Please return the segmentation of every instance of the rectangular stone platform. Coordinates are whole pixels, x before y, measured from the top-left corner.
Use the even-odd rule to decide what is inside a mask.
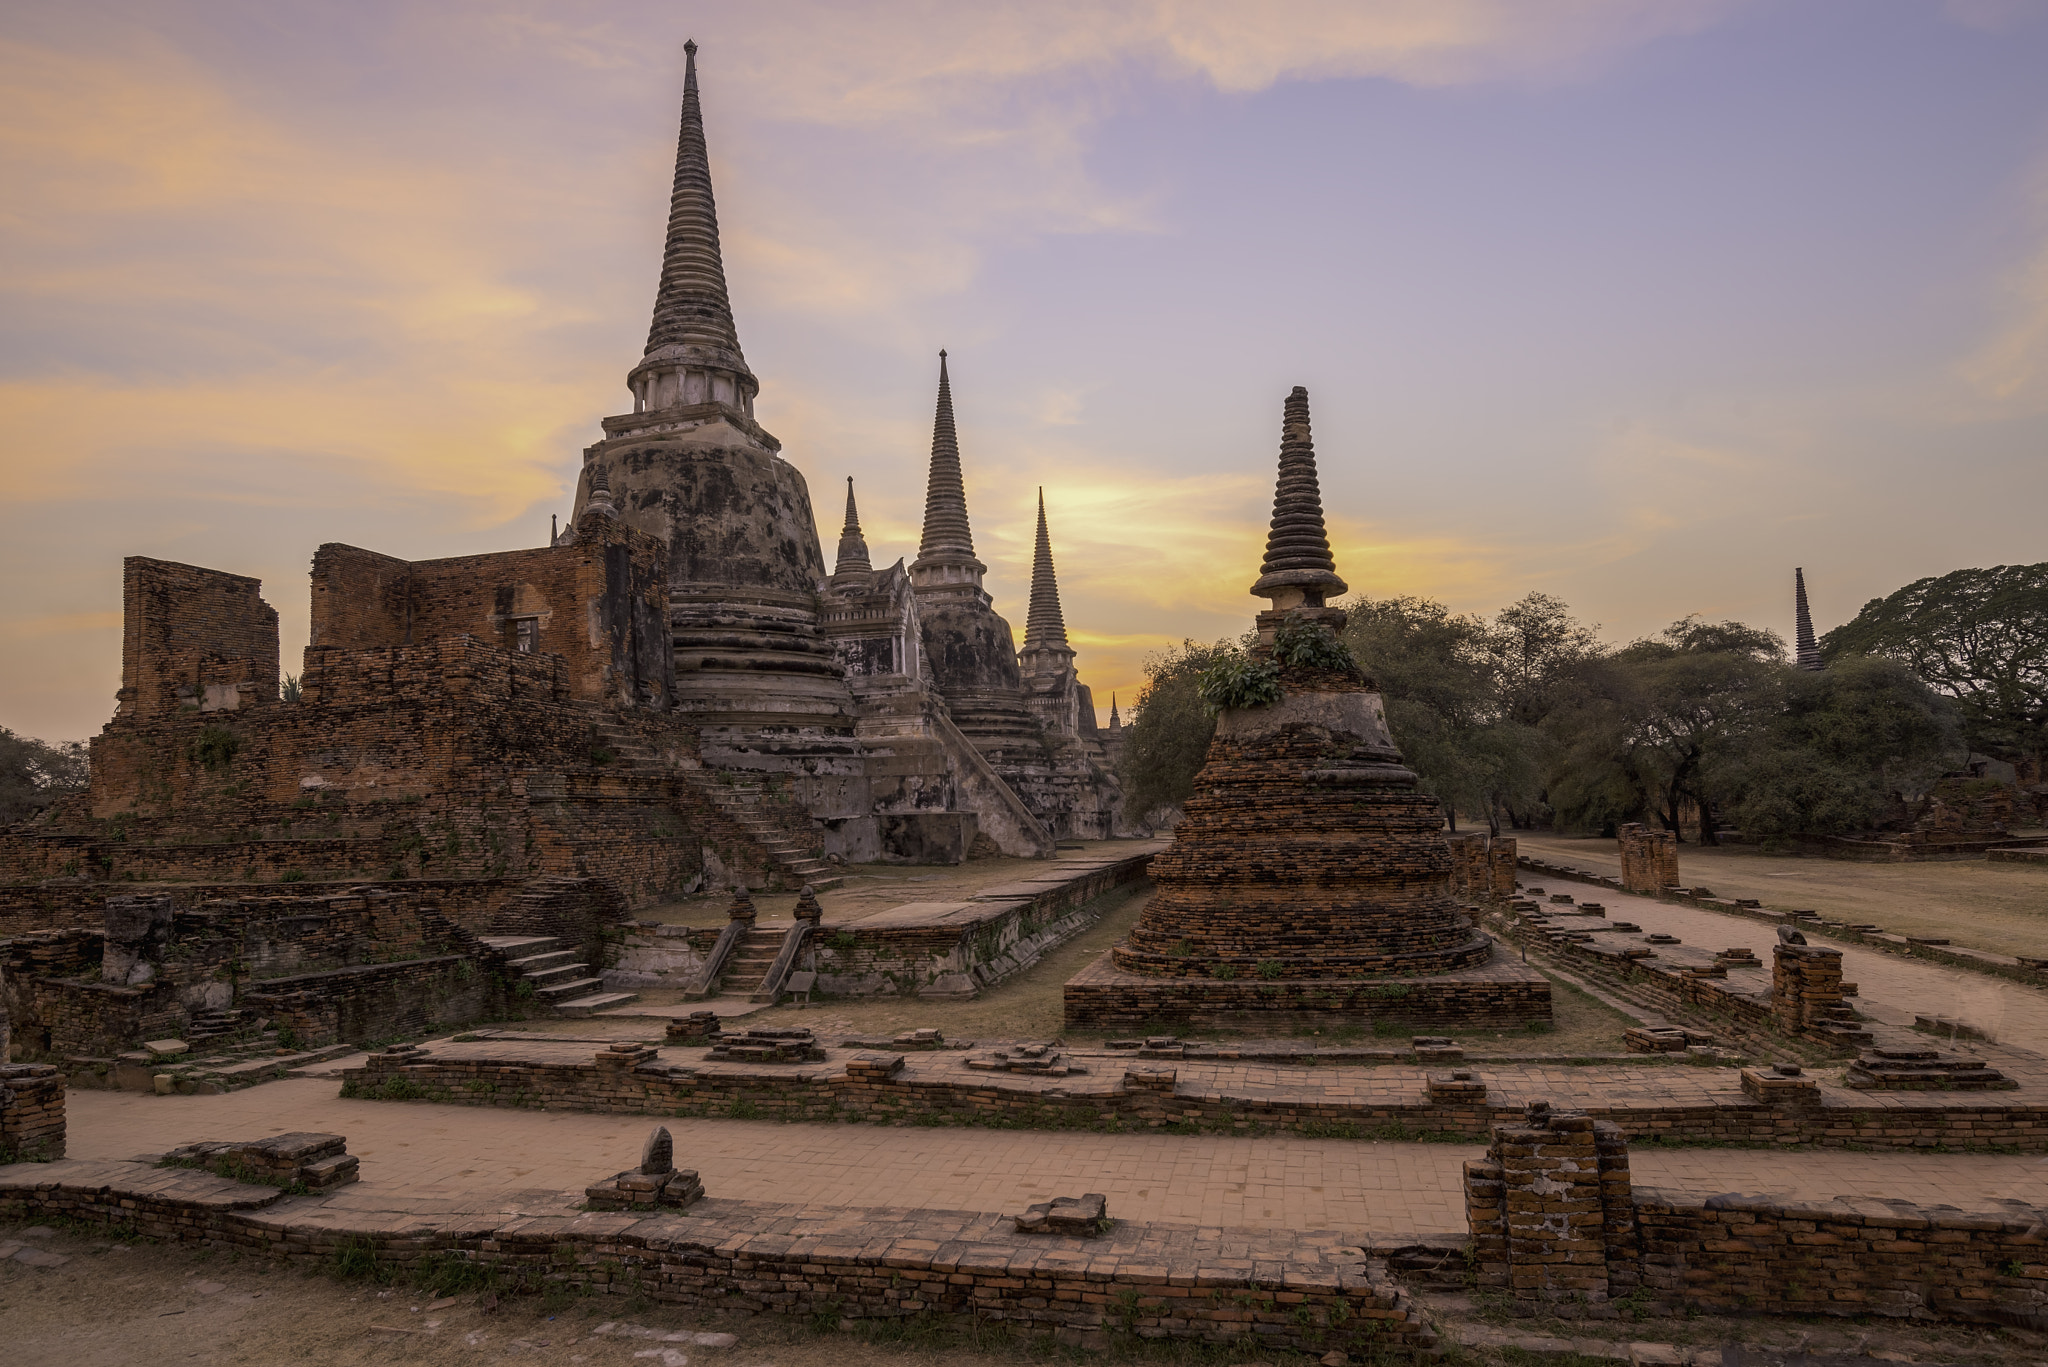
[[[1067,1028],[1135,1028],[1159,1025],[1218,1027],[1239,1031],[1287,1030],[1300,1025],[1371,1024],[1380,1021],[1441,1028],[1517,1028],[1529,1021],[1551,1019],[1551,983],[1540,972],[1498,952],[1487,964],[1432,976],[1301,980],[1163,978],[1120,970],[1107,953],[1068,982],[1064,989]]]

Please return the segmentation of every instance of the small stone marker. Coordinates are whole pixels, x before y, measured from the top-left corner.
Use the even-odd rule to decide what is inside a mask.
[[[663,1126],[655,1126],[644,1145],[639,1171],[644,1175],[663,1175],[674,1171],[673,1154],[673,1142],[670,1132]]]
[[[1106,1218],[1106,1198],[1101,1193],[1088,1193],[1078,1197],[1064,1197],[1029,1206],[1024,1214],[1014,1217],[1017,1232],[1095,1236],[1104,1232],[1102,1225]]]

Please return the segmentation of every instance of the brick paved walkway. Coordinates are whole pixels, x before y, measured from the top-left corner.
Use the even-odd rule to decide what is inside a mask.
[[[1132,1136],[669,1119],[679,1165],[698,1167],[711,1194],[730,1198],[1013,1212],[1031,1201],[1093,1189],[1107,1194],[1111,1212],[1124,1218],[1257,1228],[1347,1228],[1385,1236],[1463,1231],[1460,1165],[1481,1146],[1364,1143],[1287,1137]],[[633,1164],[651,1121],[636,1117],[343,1100],[330,1080],[287,1080],[220,1097],[169,1097],[90,1091],[69,1094],[73,1158],[125,1158],[204,1138],[254,1138],[297,1129],[343,1133],[362,1162],[363,1181],[332,1198],[337,1208],[438,1214],[467,1210],[564,1210],[579,1202],[583,1185]],[[1820,1197],[1877,1196],[1974,1208],[1999,1198],[2048,1203],[2048,1160],[2039,1156],[1779,1153],[1739,1150],[1638,1151],[1633,1160],[1637,1182],[1707,1194],[1735,1190]]]

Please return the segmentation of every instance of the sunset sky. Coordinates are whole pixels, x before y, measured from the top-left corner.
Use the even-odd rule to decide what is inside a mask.
[[[1803,564],[1822,630],[1909,580],[1963,566],[2048,560],[2048,4],[2027,0],[1180,0],[995,3],[554,3],[16,0],[0,17],[0,492],[0,725],[54,741],[97,731],[118,687],[121,556],[143,554],[258,576],[283,619],[287,671],[306,641],[308,560],[328,540],[418,559],[541,544],[642,349],[658,271],[686,36],[696,39],[728,279],[762,420],[810,483],[829,560],[850,473],[877,565],[915,554],[939,348],[949,349],[973,527],[997,605],[1022,632],[1035,488],[1043,486],[1078,665],[1100,701],[1132,697],[1148,652],[1248,626],[1286,392],[1308,386],[1338,571],[1365,594],[1417,593],[1484,613],[1540,588],[1623,642],[1692,612],[1790,631],[1792,567]]]

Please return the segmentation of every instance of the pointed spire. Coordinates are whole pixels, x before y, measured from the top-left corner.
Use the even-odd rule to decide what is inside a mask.
[[[1310,423],[1307,389],[1296,385],[1284,404],[1282,441],[1273,512],[1261,577],[1250,589],[1254,595],[1272,599],[1274,609],[1324,605],[1326,598],[1344,593],[1348,587],[1336,574],[1325,528]]]
[[[1117,702],[1117,696],[1113,691],[1111,712],[1109,718],[1109,729],[1113,732],[1120,732],[1122,728]]]
[[[1795,662],[1798,669],[1809,671],[1820,671],[1824,668],[1814,633],[1802,568],[1795,568]]]
[[[922,562],[942,559],[975,558],[967,511],[947,365],[947,353],[942,349],[938,395],[929,470],[927,500],[918,560]]]
[[[1024,648],[1069,645],[1050,546],[1042,486],[1038,492],[1036,539]]]
[[[616,520],[618,515],[612,496],[605,467],[601,464],[593,464],[585,510],[586,514],[593,513]]]
[[[833,579],[852,573],[870,573],[872,569],[868,549],[858,518],[854,495],[853,480],[850,475],[847,479],[847,494],[845,520],[838,546]]]
[[[754,387],[738,342],[723,267],[695,64],[696,43],[686,41],[686,73],[669,222],[660,281],[646,352],[651,357],[658,351],[701,364],[738,372]]]

